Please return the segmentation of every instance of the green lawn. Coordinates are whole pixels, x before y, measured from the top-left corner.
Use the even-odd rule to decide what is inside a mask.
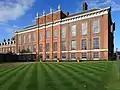
[[[116,67],[116,62],[91,62],[69,63],[65,62],[67,63],[24,63],[6,64],[0,64],[0,90],[120,90],[120,80],[118,80],[118,75]]]

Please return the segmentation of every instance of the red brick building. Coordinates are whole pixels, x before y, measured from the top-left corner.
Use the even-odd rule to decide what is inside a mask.
[[[15,46],[16,53],[20,53],[23,49],[28,49],[32,52],[30,53],[34,53],[38,56],[40,55],[43,60],[54,60],[58,58],[64,60],[78,59],[83,60],[94,60],[109,59],[112,57],[114,50],[114,36],[115,24],[112,20],[111,11],[111,7],[104,8],[100,9],[94,9],[88,10],[88,5],[85,3],[83,3],[83,11],[75,14],[71,14],[63,12],[60,7],[60,5],[58,6],[58,10],[54,12],[52,11],[54,10],[50,9],[50,13],[48,14],[47,15],[45,11],[43,11],[43,15],[41,16],[37,13],[36,19],[36,23],[35,24],[25,28],[20,31],[17,31],[15,35]],[[2,44],[0,47],[1,48]]]

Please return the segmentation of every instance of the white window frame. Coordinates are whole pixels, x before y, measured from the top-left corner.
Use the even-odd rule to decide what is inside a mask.
[[[36,42],[36,32],[33,32],[33,41]]]
[[[83,23],[82,24],[82,35],[86,35],[87,33],[87,23],[85,22]]]
[[[71,50],[76,50],[77,48],[77,44],[76,40],[74,40],[70,43],[72,43],[71,46]],[[74,43],[75,45],[75,49],[73,49],[74,47]]]
[[[93,23],[94,33],[99,33],[100,31],[99,27],[100,29],[99,23],[99,19],[96,20],[95,19]],[[96,32],[96,30],[97,30],[97,31]]]
[[[18,41],[20,45],[21,43],[21,36],[18,36]]]
[[[72,35],[73,37],[76,36],[76,25],[73,25],[72,28],[71,32],[72,30]]]
[[[28,37],[28,42],[31,42],[31,34],[29,34]]]
[[[25,44],[26,42],[26,36],[24,34],[23,38]]]
[[[49,39],[50,37],[50,30],[46,30],[46,39]]]
[[[41,31],[39,34],[40,41],[41,40],[43,39],[42,36],[43,33]]]
[[[67,28],[63,27],[61,32],[62,38],[63,41],[66,37],[66,29]]]
[[[53,32],[54,38],[58,38],[57,37],[58,33],[57,35],[57,30],[56,28]]]

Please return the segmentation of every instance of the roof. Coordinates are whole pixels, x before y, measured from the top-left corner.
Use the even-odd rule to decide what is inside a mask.
[[[97,9],[86,10],[81,12],[83,12],[75,13],[75,14],[71,14],[64,18],[65,19],[65,18],[73,17],[73,16],[81,15],[87,13],[96,11],[103,10],[99,8]],[[32,28],[32,29],[35,28],[36,24],[28,26],[22,29],[20,31],[17,31],[19,33],[19,32],[27,31],[30,30]],[[110,7],[104,8],[103,9],[110,9]],[[33,28],[32,27],[33,27]]]
[[[90,10],[85,10],[85,11],[74,14],[71,14],[66,17],[70,17],[82,14],[87,13],[98,10],[101,10],[99,9],[92,9]]]

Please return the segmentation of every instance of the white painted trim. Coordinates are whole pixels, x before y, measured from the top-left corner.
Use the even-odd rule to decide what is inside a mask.
[[[106,14],[105,10],[106,12],[107,10],[107,14],[108,13],[107,9],[108,10],[111,8],[109,7],[105,8],[99,10],[93,11],[87,13],[81,14],[76,16],[70,17],[63,19],[64,20],[70,19],[82,16],[88,16],[86,15],[90,14],[88,15],[93,14],[99,13],[100,15],[100,13],[102,14]],[[100,12],[101,11],[103,12]]]
[[[46,52],[46,54],[49,54],[51,52]]]
[[[97,52],[108,51],[108,49],[95,49],[91,50],[78,50],[66,51],[62,51],[62,53],[73,52],[91,52],[89,51],[93,52]]]
[[[71,58],[71,60],[78,60],[75,58]]]
[[[88,60],[86,58],[82,58],[79,60]]]
[[[25,33],[26,33],[38,30],[38,28],[34,29],[21,32],[18,33],[18,35]]]
[[[38,27],[41,27],[38,29],[42,29],[45,28],[44,25],[47,25],[46,28],[51,27],[53,25],[54,26],[58,25],[63,24],[74,22],[80,20],[82,20],[94,17],[100,16],[106,14],[108,14],[108,9],[111,7],[108,7],[106,8],[94,11],[88,13],[82,14],[75,16],[62,19],[54,21],[55,22],[49,22],[45,24],[42,24]],[[19,34],[31,32],[37,30],[38,30],[37,25],[30,28],[26,29],[22,29],[24,30],[26,30],[28,31],[23,31],[16,33]],[[33,30],[27,30],[30,29],[31,29]],[[34,29],[31,28],[36,28]]]
[[[100,58],[93,58],[93,60],[100,60]]]
[[[63,60],[63,61],[68,59],[65,58],[60,59]]]
[[[39,52],[39,54],[43,54],[43,52]]]
[[[57,53],[57,51],[52,52],[55,53]]]
[[[17,45],[15,44],[11,44],[7,45],[4,45],[0,46],[0,48],[8,47],[12,47]]]

